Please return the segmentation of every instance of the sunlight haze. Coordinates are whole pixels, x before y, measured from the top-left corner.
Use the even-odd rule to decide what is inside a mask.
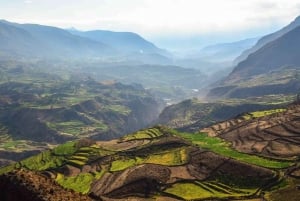
[[[194,43],[193,36],[202,36],[204,41],[215,41],[230,41],[236,38],[241,39],[240,35],[252,37],[256,37],[273,31],[292,20],[299,14],[300,8],[300,3],[296,0],[249,0],[245,1],[229,0],[212,0],[208,1],[204,0],[90,0],[86,1],[80,0],[12,0],[8,1],[0,1],[0,18],[21,23],[37,23],[66,28],[74,27],[81,30],[101,29],[119,31],[127,31],[136,32],[154,41],[163,45],[167,45],[167,40],[171,33],[173,37],[184,38],[189,46],[188,38]],[[209,36],[212,32],[216,36]]]

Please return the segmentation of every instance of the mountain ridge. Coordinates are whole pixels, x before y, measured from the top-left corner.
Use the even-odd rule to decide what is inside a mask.
[[[236,75],[240,77],[244,77],[251,76],[259,74],[266,73],[272,70],[277,69],[281,67],[293,67],[298,68],[300,65],[299,55],[298,53],[300,49],[299,47],[300,45],[300,26],[294,29],[275,40],[267,44],[252,54],[245,60],[239,63],[229,76],[229,79]]]
[[[247,59],[248,56],[258,50],[262,47],[268,43],[273,41],[282,36],[288,32],[299,26],[300,26],[300,16],[297,16],[290,24],[275,32],[264,36],[260,39],[257,42],[253,47],[249,49],[244,51],[240,56],[236,58],[234,62],[236,65],[246,59]]]
[[[25,51],[19,51],[13,47],[18,45],[15,38],[9,37],[6,38],[8,49],[13,52],[14,51],[23,56],[32,57],[38,56],[39,57],[52,58],[50,57],[61,58],[74,56],[79,57],[96,56],[104,56],[111,53],[116,52],[112,48],[106,45],[99,42],[94,41],[78,36],[73,35],[63,29],[55,27],[35,24],[22,24],[14,23],[6,21],[1,21],[2,27],[5,23],[6,27],[16,27],[15,31],[19,31],[16,34],[20,35],[25,32],[30,34],[33,40],[29,43],[27,49],[34,50],[29,54]],[[12,43],[14,46],[11,47]]]
[[[165,50],[159,48],[136,33],[128,32],[122,32],[104,31],[98,30],[83,32],[76,30],[67,30],[56,27],[46,25],[34,24],[22,24],[11,22],[4,20],[0,20],[0,23],[2,31],[0,32],[2,41],[0,48],[3,52],[0,56],[7,57],[14,55],[15,56],[30,58],[57,59],[89,59],[91,58],[112,61],[112,59],[131,62],[133,61],[138,62],[160,64],[172,64],[172,55]],[[8,29],[12,34],[5,34],[4,29]]]
[[[299,54],[300,48],[300,26],[298,26],[274,40],[268,43],[250,55],[236,66],[228,76],[210,90],[206,97],[217,98],[223,97],[236,98],[246,98],[252,96],[261,96],[273,94],[283,94],[288,95],[298,93],[300,82],[298,74],[300,63]],[[296,19],[300,22],[300,17]]]

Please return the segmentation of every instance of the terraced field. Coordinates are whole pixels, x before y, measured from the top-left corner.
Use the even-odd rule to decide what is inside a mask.
[[[225,121],[207,128],[201,130],[201,132],[206,132],[210,136],[217,136],[231,143],[233,148],[241,152],[275,158],[288,159],[296,159],[300,154],[300,124],[299,120],[300,114],[300,105],[290,105],[287,109],[268,112],[269,111],[257,112],[252,115],[245,115],[237,119]]]
[[[285,172],[293,167],[293,162],[258,157],[238,152],[231,148],[228,143],[220,139],[210,137],[205,134],[182,133],[164,127],[159,126],[142,130],[113,141],[94,141],[87,139],[67,143],[56,148],[27,159],[8,167],[0,169],[1,174],[17,169],[24,169],[37,171],[47,177],[53,179],[61,186],[90,196],[95,199],[112,200],[139,199],[150,198],[160,200],[203,200],[236,199],[245,200],[259,198],[276,186],[280,187],[285,179]]]
[[[225,185],[221,183],[207,182],[196,182],[192,183],[179,183],[174,185],[170,188],[165,191],[166,192],[171,194],[182,198],[186,200],[192,200],[199,199],[197,200],[225,198],[223,197],[230,198],[235,198],[242,197],[255,194],[255,189],[236,189],[233,187]]]

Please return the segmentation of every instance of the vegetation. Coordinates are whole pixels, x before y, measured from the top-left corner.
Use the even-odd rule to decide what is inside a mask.
[[[286,109],[274,109],[270,110],[258,111],[248,113],[244,115],[243,116],[244,119],[247,120],[254,118],[257,118],[267,116],[273,114],[280,113],[286,111]]]
[[[205,148],[224,156],[233,158],[240,161],[260,166],[270,168],[283,168],[288,167],[292,165],[292,163],[287,161],[282,161],[260,157],[255,155],[251,155],[244,153],[239,152],[231,148],[229,143],[224,141],[217,137],[210,137],[205,133],[180,133],[174,130],[170,131],[176,135],[188,140],[197,145],[203,148]]]
[[[187,163],[188,157],[187,150],[184,148],[179,148],[177,149],[169,150],[166,152],[159,153],[157,154],[153,154],[147,157],[147,159],[143,162],[148,163],[158,164],[172,166],[177,165],[181,165]]]
[[[31,170],[40,170],[38,171],[54,168],[61,166],[67,161],[67,157],[73,154],[74,154],[77,149],[76,146],[76,142],[68,142],[66,143],[58,146],[52,150],[45,151],[41,153],[23,160],[19,162],[6,167],[0,169],[0,174],[2,174],[10,171],[15,168],[25,168]]]
[[[171,188],[166,189],[165,192],[175,195],[184,199],[185,200],[205,199],[222,198],[227,198],[235,197],[248,196],[254,193],[256,189],[235,189],[229,186],[225,186],[222,184],[218,184],[203,182],[196,182],[192,183],[178,183],[174,184]]]
[[[52,152],[56,155],[61,155],[66,156],[74,154],[77,150],[77,142],[73,141],[69,141],[71,142],[67,142],[54,148]]]
[[[247,98],[249,99],[226,99],[214,102],[203,102],[199,100],[195,99],[186,100],[181,102],[177,104],[172,105],[165,108],[160,115],[159,119],[159,123],[166,125],[172,128],[177,129],[188,132],[194,132],[202,128],[207,127],[221,121],[227,120],[235,117],[244,113],[248,114],[243,118],[249,119],[250,115],[256,118],[263,115],[267,115],[284,111],[285,110],[281,109],[286,104],[292,102],[294,97],[287,97],[278,95],[274,96],[270,96]],[[262,112],[255,112],[260,111]]]
[[[71,177],[66,177],[62,174],[58,173],[56,180],[60,185],[64,187],[69,189],[73,189],[74,191],[86,194],[88,193],[92,182],[95,178],[94,175],[93,175],[89,173],[81,173],[75,176]]]
[[[138,158],[130,159],[122,159],[113,161],[111,165],[110,171],[115,172],[113,171],[118,171],[123,170],[136,165],[141,164],[143,160],[142,159],[137,157]]]
[[[153,98],[151,94],[140,86],[126,85],[114,82],[106,83],[99,82],[86,75],[74,75],[73,69],[61,69],[44,62],[38,63],[34,61],[22,62],[24,61],[2,61],[0,70],[2,75],[6,75],[0,81],[1,106],[0,123],[0,150],[15,152],[48,149],[58,144],[71,140],[98,135],[103,139],[110,139],[118,137],[130,131],[134,131],[152,121],[159,110],[158,102]],[[50,71],[42,65],[53,67]],[[60,65],[65,66],[62,61]]]
[[[159,128],[150,128],[142,130],[136,132],[132,134],[127,135],[121,138],[122,140],[127,141],[134,140],[149,139],[156,138],[163,135],[163,134]]]

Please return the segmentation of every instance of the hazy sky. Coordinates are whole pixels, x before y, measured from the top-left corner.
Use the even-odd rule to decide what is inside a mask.
[[[210,37],[223,34],[225,39],[227,35],[240,40],[243,34],[247,37],[256,36],[273,31],[293,20],[296,16],[300,15],[300,0],[0,0],[0,18],[12,21],[23,23],[27,22],[44,24],[62,27],[64,28],[73,27],[84,30],[95,29],[106,29],[120,31],[131,31],[139,33],[146,37],[157,41],[165,39],[171,35],[173,37],[185,38],[197,36]]]

